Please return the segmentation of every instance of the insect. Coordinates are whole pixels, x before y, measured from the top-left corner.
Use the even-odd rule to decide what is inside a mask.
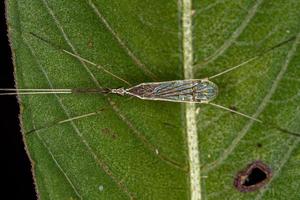
[[[208,78],[200,79],[180,80],[176,80],[160,82],[156,82],[142,83],[126,89],[122,87],[120,88],[84,88],[62,89],[16,89],[4,88],[0,89],[0,96],[11,95],[25,95],[48,94],[72,94],[87,93],[110,94],[115,94],[123,96],[126,95],[132,96],[144,100],[164,101],[190,103],[202,103],[211,105],[253,120],[260,123],[263,123],[263,121],[232,109],[211,102],[218,96],[218,86],[210,80],[213,79],[245,65],[261,57],[271,51],[291,41],[295,40],[295,36],[288,39],[272,47],[249,59],[235,66]],[[56,46],[47,40],[33,33],[30,33],[31,35],[63,52],[97,67],[98,65],[71,52]],[[265,125],[268,125],[281,131],[287,133],[298,136],[300,136],[300,134],[288,131],[273,124],[264,122]],[[80,116],[57,122],[62,123],[88,116],[90,114],[87,114]],[[129,83],[125,80],[104,69],[101,69],[105,72],[126,83]],[[33,130],[29,132],[36,131]]]

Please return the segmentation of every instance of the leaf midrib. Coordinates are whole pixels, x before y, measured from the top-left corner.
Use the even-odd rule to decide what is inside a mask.
[[[198,142],[198,135],[196,119],[196,105],[192,103],[192,104],[185,104],[186,111],[185,109],[186,121],[186,132],[188,151],[189,168],[190,190],[190,196],[191,200],[199,200],[202,198],[201,193],[201,187],[200,160]],[[182,23],[183,39],[182,37],[183,43],[183,63],[184,79],[194,79],[193,64],[193,45],[192,40],[193,42],[192,33],[192,0],[183,0],[182,7]]]

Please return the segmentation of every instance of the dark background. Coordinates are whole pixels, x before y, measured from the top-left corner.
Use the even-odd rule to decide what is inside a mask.
[[[25,151],[25,148],[22,139],[22,135],[20,131],[18,116],[19,111],[16,96],[0,96],[0,119],[1,155],[1,197],[8,199],[37,199],[36,196],[31,171],[31,167],[29,159]],[[14,86],[13,68],[10,49],[6,31],[7,29],[5,19],[5,10],[4,1],[1,1],[1,6],[0,11],[1,15],[0,42],[0,54],[1,58],[0,67],[0,88],[13,88]]]

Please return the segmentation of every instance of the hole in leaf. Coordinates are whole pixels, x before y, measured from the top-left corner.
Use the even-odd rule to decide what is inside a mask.
[[[258,168],[254,168],[250,173],[245,181],[243,185],[245,186],[249,186],[257,184],[261,182],[266,179],[266,175],[265,172],[264,172]]]
[[[272,175],[271,169],[265,164],[261,161],[255,161],[247,166],[246,168],[238,173],[234,181],[234,186],[241,192],[248,192],[255,191],[261,188],[266,185],[269,181]]]
[[[256,147],[257,146],[259,148],[263,147],[262,146],[262,144],[261,143],[257,143]]]

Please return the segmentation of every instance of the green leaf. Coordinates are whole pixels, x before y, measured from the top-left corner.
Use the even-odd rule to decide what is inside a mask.
[[[192,1],[192,7],[188,6],[189,0],[169,1],[122,1],[118,0],[60,1],[48,0],[20,1],[7,1],[9,34],[14,57],[17,88],[92,88],[105,87],[114,88],[130,86],[108,73],[61,51],[55,47],[60,47],[100,65],[106,70],[127,81],[133,86],[145,82],[209,77],[230,68],[295,35],[295,40],[238,69],[212,80],[219,86],[219,95],[214,103],[233,108],[262,120],[262,124],[211,106],[142,100],[123,96],[89,94],[67,95],[42,95],[20,96],[21,120],[25,141],[32,163],[37,192],[41,199],[193,199],[299,199],[299,138],[286,134],[271,126],[271,123],[293,132],[300,132],[300,95],[300,56],[299,52],[300,30],[300,2],[296,0],[284,1],[249,1]],[[238,191],[233,184],[236,174],[255,160],[260,160],[272,168],[272,176],[265,186],[253,192],[245,193]],[[93,112],[98,114],[59,124],[55,122]],[[55,45],[50,45],[34,37],[32,32]]]

